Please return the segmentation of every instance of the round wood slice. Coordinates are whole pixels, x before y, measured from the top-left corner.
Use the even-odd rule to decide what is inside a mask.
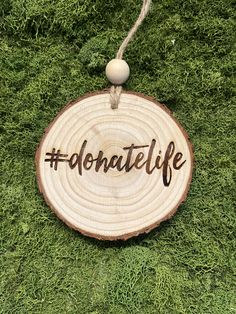
[[[192,146],[186,133],[167,108],[151,98],[138,93],[122,91],[118,109],[111,110],[109,90],[89,94],[70,103],[62,110],[46,130],[36,153],[37,178],[39,187],[47,203],[57,215],[61,219],[69,226],[88,236],[107,240],[126,239],[151,230],[165,220],[170,218],[176,211],[178,206],[185,200],[192,179],[193,157]]]

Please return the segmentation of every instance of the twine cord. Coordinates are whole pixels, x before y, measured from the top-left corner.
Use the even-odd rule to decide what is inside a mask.
[[[117,109],[118,107],[119,102],[121,94],[122,88],[122,86],[120,85],[116,86],[112,85],[110,89],[110,100],[111,108],[113,109]]]
[[[151,0],[143,0],[143,3],[140,14],[133,26],[119,48],[119,49],[116,55],[116,59],[122,59],[123,57],[124,52],[132,38],[133,38],[137,30],[142,23],[144,19],[149,11],[151,3]],[[122,86],[121,85],[117,86],[113,85],[110,90],[110,96],[111,108],[113,109],[117,109],[118,107],[119,102],[122,90]]]
[[[128,45],[130,41],[134,36],[134,35],[139,27],[142,23],[148,12],[150,8],[151,2],[151,0],[143,0],[143,5],[140,14],[138,18],[131,29],[130,30],[127,36],[122,43],[116,55],[117,60],[118,59],[122,59],[123,57],[124,52]]]

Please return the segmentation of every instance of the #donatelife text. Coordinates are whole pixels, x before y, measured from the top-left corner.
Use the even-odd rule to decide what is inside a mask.
[[[158,150],[156,146],[156,140],[152,139],[150,145],[145,145],[139,146],[132,144],[122,149],[126,152],[125,156],[114,155],[110,158],[107,158],[101,150],[96,154],[93,154],[89,152],[86,152],[87,140],[84,140],[79,152],[75,152],[69,158],[67,154],[61,153],[61,150],[53,148],[51,152],[46,153],[47,158],[43,161],[50,163],[50,167],[57,171],[59,162],[67,162],[69,167],[72,169],[76,169],[81,177],[84,171],[88,171],[93,168],[97,172],[101,171],[107,173],[110,169],[114,169],[118,171],[130,172],[133,169],[143,170],[150,176],[155,170],[161,171],[162,178],[164,186],[168,187],[171,184],[172,174],[174,170],[178,171],[183,167],[186,162],[186,160],[181,152],[176,151],[175,143],[171,140],[163,153],[159,149],[157,156],[155,152]],[[142,148],[146,153],[140,151]]]

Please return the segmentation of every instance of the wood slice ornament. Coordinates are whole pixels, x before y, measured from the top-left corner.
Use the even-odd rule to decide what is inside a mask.
[[[36,153],[36,159],[37,179],[39,188],[47,203],[57,215],[61,219],[69,226],[88,236],[109,240],[126,239],[144,232],[148,232],[175,213],[179,205],[185,200],[192,179],[193,157],[192,146],[188,138],[187,134],[165,106],[151,98],[138,93],[127,91],[122,91],[120,86],[115,86],[111,89],[88,94],[68,104],[57,116],[46,130]],[[109,78],[114,84],[118,78],[120,85],[128,78],[129,70],[121,59],[123,72],[119,70],[119,63],[115,62],[116,69],[109,67]]]
[[[193,153],[187,134],[173,117],[166,107],[148,97],[132,92],[122,92],[118,110],[112,110],[110,103],[110,94],[107,90],[82,97],[69,104],[58,115],[46,131],[36,154],[38,182],[40,189],[47,203],[63,221],[71,227],[87,235],[102,239],[125,239],[143,232],[147,232],[174,214],[178,206],[185,199],[191,179]]]

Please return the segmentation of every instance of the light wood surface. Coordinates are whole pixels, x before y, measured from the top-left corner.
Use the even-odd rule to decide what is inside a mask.
[[[148,232],[175,213],[179,205],[185,200],[192,179],[193,157],[192,146],[186,133],[180,125],[172,116],[166,107],[149,97],[133,92],[122,92],[118,109],[112,110],[109,101],[109,91],[102,91],[86,95],[67,105],[47,128],[36,153],[36,161],[37,177],[39,188],[44,197],[46,202],[61,219],[69,226],[88,236],[107,240],[126,239],[144,232]]]

